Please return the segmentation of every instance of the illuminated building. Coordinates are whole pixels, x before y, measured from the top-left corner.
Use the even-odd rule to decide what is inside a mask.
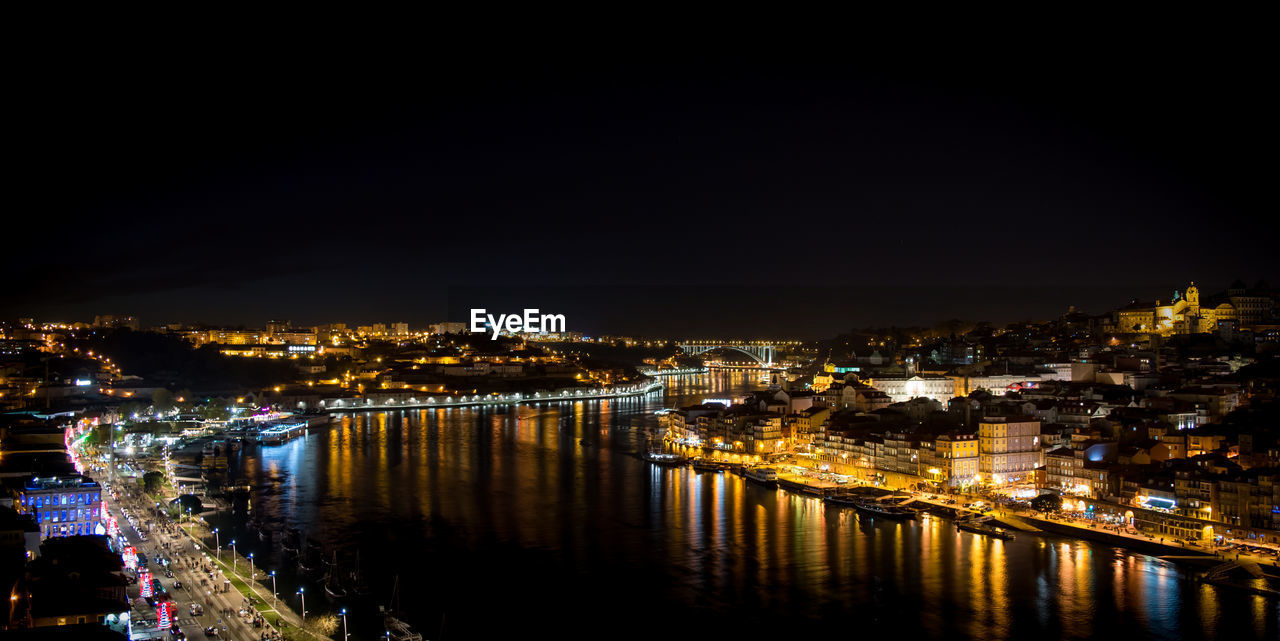
[[[955,384],[951,378],[945,376],[927,375],[918,375],[909,377],[877,377],[866,382],[889,396],[891,402],[903,402],[918,397],[927,397],[944,404],[954,397]]]
[[[824,392],[835,382],[835,375],[833,371],[825,369],[815,374],[813,378],[812,386],[812,390],[819,393]]]
[[[467,326],[465,322],[441,322],[429,325],[429,329],[430,333],[439,335],[442,334],[460,334],[466,331]]]
[[[966,396],[975,391],[982,389],[996,395],[1003,395],[1010,391],[1018,391],[1036,387],[1042,379],[1038,374],[1018,375],[1002,375],[969,376],[959,375],[950,377],[954,382],[953,396]]]
[[[980,472],[979,445],[978,436],[971,434],[943,434],[934,441],[934,464],[923,470],[925,479],[934,480],[953,487],[971,483]]]
[[[1034,470],[1041,465],[1040,422],[1030,417],[986,417],[979,422],[979,468],[983,481],[996,485],[1029,481]]]
[[[128,328],[134,331],[139,331],[139,322],[137,318],[132,316],[102,315],[97,315],[94,319],[92,326],[96,328]]]
[[[1153,303],[1135,301],[1115,311],[1116,328],[1119,332],[1170,335],[1177,334],[1208,333],[1237,324],[1241,329],[1250,329],[1259,324],[1269,321],[1276,302],[1274,293],[1266,283],[1261,281],[1252,288],[1247,288],[1242,281],[1235,281],[1227,291],[1202,300],[1199,291],[1194,282],[1189,285],[1184,294],[1175,291],[1172,300],[1167,303],[1158,300]]]
[[[25,483],[15,504],[20,513],[33,515],[40,530],[42,540],[55,537],[99,534],[98,528],[101,521],[101,486],[90,478],[76,474],[45,477],[34,477]]]
[[[215,343],[223,345],[249,345],[261,343],[263,338],[263,333],[258,331],[232,330],[209,330],[203,337],[203,339],[197,346],[209,343]]]
[[[1074,450],[1066,446],[1053,449],[1045,453],[1045,488],[1054,490],[1067,494],[1081,494],[1086,493],[1087,489],[1076,486],[1075,469],[1077,462]]]
[[[831,408],[815,406],[803,410],[794,415],[792,423],[793,427],[793,438],[811,438],[811,435],[820,433],[823,422],[830,416]]]

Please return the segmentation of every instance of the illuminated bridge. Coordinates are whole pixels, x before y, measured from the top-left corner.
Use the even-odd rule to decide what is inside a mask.
[[[765,341],[682,341],[676,344],[688,356],[694,356],[718,349],[735,350],[747,355],[763,367],[772,367],[777,353],[776,343]]]

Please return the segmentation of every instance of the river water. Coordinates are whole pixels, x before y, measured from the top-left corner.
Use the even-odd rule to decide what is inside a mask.
[[[690,638],[711,635],[817,635],[843,638],[864,635],[941,639],[1280,638],[1280,610],[1264,597],[1198,584],[1186,570],[1152,557],[1078,540],[1025,534],[1008,543],[956,531],[951,522],[930,517],[906,523],[876,521],[782,491],[747,484],[738,476],[656,468],[630,455],[640,446],[630,420],[655,410],[764,387],[759,374],[739,371],[672,378],[665,396],[494,409],[436,409],[350,414],[331,428],[281,446],[244,449],[232,469],[258,487],[250,504],[214,521],[225,532],[234,528],[241,552],[253,551],[260,567],[279,570],[279,591],[298,610],[296,565],[281,554],[278,542],[264,544],[247,526],[253,520],[276,530],[296,526],[350,564],[359,548],[361,567],[375,590],[375,599],[346,604],[353,639],[373,640],[383,632],[376,604],[385,602],[398,575],[403,617],[428,639],[573,638]],[[319,584],[304,582],[309,613],[335,610]]]

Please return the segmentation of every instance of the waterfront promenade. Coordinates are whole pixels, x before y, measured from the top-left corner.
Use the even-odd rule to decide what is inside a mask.
[[[255,567],[249,558],[231,549],[223,549],[220,553],[214,547],[214,536],[204,519],[199,519],[182,525],[181,530],[198,550],[202,551],[238,593],[251,600],[254,610],[263,617],[269,630],[283,633],[286,628],[293,628],[294,632],[302,631],[304,637],[319,641],[328,639],[308,630],[304,625],[303,617],[287,603],[296,595],[286,595],[282,598],[274,592],[270,574],[259,567]],[[314,598],[322,598],[318,593]]]
[[[587,389],[580,388],[555,390],[547,392],[501,394],[461,396],[457,397],[432,395],[419,398],[410,392],[402,392],[403,399],[390,398],[375,402],[372,398],[346,398],[326,399],[320,402],[319,410],[331,413],[410,409],[511,406],[527,404],[570,402],[642,396],[663,390],[664,384],[660,379],[647,382],[605,389],[601,388]],[[389,393],[398,391],[389,389]]]
[[[1269,575],[1280,576],[1280,559],[1231,550],[1202,543],[1183,541],[1170,537],[1103,524],[1083,518],[1076,518],[1067,513],[1052,515],[1028,509],[1018,509],[1005,505],[996,505],[988,512],[962,507],[966,504],[982,501],[989,502],[990,498],[975,494],[935,494],[940,498],[928,499],[929,492],[897,490],[905,498],[910,497],[911,504],[926,504],[963,514],[991,516],[1007,528],[1034,533],[1045,533],[1104,543],[1160,557],[1175,557],[1179,560],[1186,560],[1194,557],[1257,564]],[[789,481],[779,487],[801,495],[820,496],[857,487],[875,487],[871,484],[856,480],[841,484],[825,479],[815,471],[804,473],[781,472],[779,478]],[[955,500],[956,504],[948,504],[946,500]]]

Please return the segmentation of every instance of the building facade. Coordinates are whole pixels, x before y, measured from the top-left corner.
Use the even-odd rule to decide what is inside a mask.
[[[33,515],[40,530],[41,540],[54,537],[101,534],[99,527],[102,516],[101,486],[91,479],[80,474],[48,477],[34,477],[26,482],[18,498],[17,507],[21,513]]]
[[[1040,443],[1040,421],[1028,417],[986,417],[979,422],[979,467],[983,482],[999,485],[1027,482],[1031,481],[1035,469],[1041,465],[1042,453]]]

